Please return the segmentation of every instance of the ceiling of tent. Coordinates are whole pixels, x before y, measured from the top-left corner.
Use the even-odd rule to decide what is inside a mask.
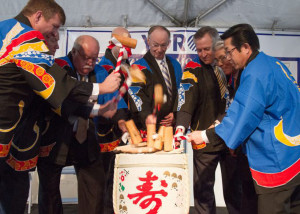
[[[55,0],[64,8],[67,18],[65,27],[105,27],[109,26],[146,27],[158,24],[171,27],[196,27],[208,25],[220,28],[226,28],[239,23],[248,23],[257,29],[279,30],[292,31],[300,31],[300,0],[289,0],[285,1],[281,0]],[[8,19],[15,16],[26,4],[28,0],[17,0],[11,1],[5,0],[1,0],[2,6],[0,9],[0,20]]]

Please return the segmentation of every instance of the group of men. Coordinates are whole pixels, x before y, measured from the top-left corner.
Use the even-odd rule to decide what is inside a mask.
[[[135,63],[146,76],[145,83],[133,82],[126,96],[117,103],[114,99],[124,77],[115,71],[120,48],[111,40],[100,63],[96,63],[100,49],[99,41],[88,35],[79,36],[67,56],[54,59],[55,52],[58,47],[58,29],[65,21],[64,11],[55,1],[39,0],[30,0],[17,17],[0,22],[0,88],[1,109],[0,117],[0,213],[24,213],[28,192],[28,172],[36,167],[39,175],[39,213],[63,213],[62,203],[59,189],[60,177],[63,167],[73,165],[75,169],[78,182],[78,213],[113,213],[112,192],[114,157],[113,148],[122,144],[121,135],[126,132],[125,121],[132,118],[140,130],[146,130],[146,125],[155,123],[159,126],[173,126],[177,134],[186,134],[190,126],[191,132],[188,136],[193,148],[194,184],[194,204],[197,213],[216,213],[216,207],[214,193],[215,172],[218,162],[221,166],[224,198],[229,213],[298,213],[300,208],[299,139],[300,127],[300,95],[299,88],[288,69],[279,61],[259,51],[259,41],[252,27],[246,23],[231,27],[220,37],[216,29],[208,26],[200,28],[193,36],[198,56],[186,64],[183,72],[179,62],[166,54],[170,41],[170,31],[162,26],[153,26],[148,30],[148,39],[149,51]],[[153,113],[154,106],[154,86],[160,83],[167,100],[155,117]],[[118,27],[113,30],[112,35],[131,37],[126,28]],[[129,65],[130,49],[126,46],[121,63]]]

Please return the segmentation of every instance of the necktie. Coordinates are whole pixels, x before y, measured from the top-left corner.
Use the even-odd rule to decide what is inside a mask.
[[[215,65],[214,71],[217,78],[219,87],[220,89],[221,99],[224,98],[225,93],[226,89],[226,80],[224,79],[222,73],[221,75],[221,70],[216,66]]]
[[[77,130],[75,136],[78,142],[81,144],[87,139],[88,122],[88,118],[87,120],[83,118],[79,117],[78,120],[77,126]],[[85,76],[81,76],[81,81],[86,81],[86,77]]]
[[[170,76],[168,70],[166,66],[166,63],[163,59],[161,62],[161,69],[162,67],[161,71],[165,81],[167,87],[168,93],[171,97],[172,95],[172,85]]]

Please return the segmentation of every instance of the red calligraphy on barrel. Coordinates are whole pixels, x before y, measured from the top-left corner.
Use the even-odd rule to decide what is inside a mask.
[[[165,197],[169,194],[168,193],[162,189],[157,191],[152,191],[153,187],[153,181],[159,180],[157,176],[153,175],[153,172],[150,171],[146,172],[146,177],[140,177],[139,180],[145,183],[141,184],[143,185],[139,185],[135,188],[141,192],[133,194],[128,194],[128,198],[130,199],[137,198],[132,203],[136,204],[140,202],[139,206],[143,209],[145,209],[149,207],[152,203],[156,203],[153,209],[149,209],[151,210],[145,214],[157,214],[158,210],[162,206],[162,202],[160,198],[155,196],[160,195],[164,197]]]

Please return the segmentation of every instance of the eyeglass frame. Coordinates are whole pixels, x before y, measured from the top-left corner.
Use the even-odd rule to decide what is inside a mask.
[[[92,60],[93,64],[94,63],[97,61],[98,57],[99,56],[95,57],[89,57],[84,54],[80,53],[80,51],[76,49],[76,50],[79,54],[82,59],[86,62],[89,62],[87,61]]]
[[[149,46],[155,47],[153,48],[157,48],[161,47],[163,49],[167,49],[170,43],[170,39],[167,43],[168,44],[159,44],[155,42],[155,44],[150,45],[149,43]],[[150,38],[149,41],[151,41]],[[152,42],[154,42],[153,40]]]
[[[226,52],[224,56],[223,54],[220,58],[220,59],[215,58],[215,63],[218,64],[220,62],[224,63],[224,60],[228,58],[227,57]]]
[[[226,59],[228,56],[232,57],[232,54],[235,49],[237,49],[237,47],[232,48],[230,51],[225,50],[227,51],[225,53]]]

